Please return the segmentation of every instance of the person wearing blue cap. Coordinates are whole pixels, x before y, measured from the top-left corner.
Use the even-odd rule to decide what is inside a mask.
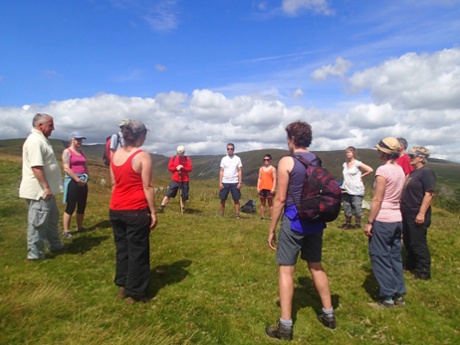
[[[75,131],[70,134],[70,146],[64,150],[62,156],[63,167],[65,172],[64,187],[64,193],[63,202],[67,204],[63,217],[63,237],[67,239],[72,237],[70,226],[72,214],[77,210],[76,214],[77,232],[84,232],[83,224],[84,216],[87,202],[88,190],[87,184],[89,177],[86,158],[81,148],[83,139],[87,139],[79,132]]]

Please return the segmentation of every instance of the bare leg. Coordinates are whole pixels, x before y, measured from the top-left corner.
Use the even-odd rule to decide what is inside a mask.
[[[63,218],[63,231],[66,232],[70,231],[70,227],[71,219],[72,215],[65,212],[64,211]]]
[[[79,214],[77,213],[76,215],[77,229],[79,231],[83,228],[84,212],[83,214]]]
[[[284,320],[292,320],[292,304],[294,292],[294,278],[295,266],[287,266],[279,265],[279,290],[281,310],[281,318]]]
[[[260,198],[261,204],[261,217],[262,219],[265,218],[265,213],[266,209],[265,204],[266,206],[266,202],[265,198]]]
[[[169,198],[166,196],[165,196],[162,201],[161,204],[161,206],[166,206],[169,202]]]
[[[272,219],[273,205],[273,198],[269,198],[268,201],[269,210],[270,214],[270,219]]]
[[[308,263],[308,267],[311,273],[313,281],[320,297],[322,304],[324,309],[328,309],[332,308],[330,289],[327,275],[322,266],[321,261],[316,263]]]
[[[226,200],[220,200],[220,214],[223,216],[224,215],[225,207]]]
[[[234,206],[236,215],[238,216],[240,212],[240,207],[239,200],[234,200]]]

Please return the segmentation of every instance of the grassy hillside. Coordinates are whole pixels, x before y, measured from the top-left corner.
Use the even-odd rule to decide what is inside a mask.
[[[437,196],[436,203],[449,211],[460,212],[460,164],[437,159],[429,159],[429,166],[435,173],[437,177]],[[246,186],[256,186],[259,168],[263,165],[263,157],[267,152],[273,156],[273,165],[277,166],[280,159],[290,153],[286,150],[274,149],[264,149],[245,152],[237,152],[243,163],[243,181]],[[223,155],[203,155],[191,156],[193,167],[191,175],[191,180],[218,180],[220,162]],[[334,151],[321,151],[315,152],[322,160],[324,165],[338,180],[342,180],[342,167],[345,157],[343,149]],[[157,154],[152,154],[154,170],[154,177],[161,180],[163,185],[167,185],[170,174],[167,170],[169,157]],[[90,163],[98,170],[104,171],[105,167],[101,159],[104,145],[84,145],[83,149]],[[23,139],[13,139],[9,140],[0,140],[0,154],[7,156],[20,156]],[[375,169],[381,164],[374,149],[359,149],[359,159]],[[66,141],[52,139],[51,141],[56,153],[60,159],[62,151],[67,145]],[[364,182],[368,191],[372,190],[373,179],[370,175]],[[368,192],[366,197],[368,200],[370,196]]]
[[[117,290],[113,283],[115,252],[111,228],[107,218],[110,189],[103,181],[107,178],[107,168],[91,164],[91,176],[85,226],[92,231],[78,234],[65,242],[65,251],[40,262],[26,262],[26,240],[27,210],[26,203],[17,197],[17,185],[21,170],[21,155],[0,153],[0,254],[0,344],[110,345],[171,344],[228,345],[281,344],[266,337],[264,327],[279,318],[276,254],[267,247],[268,222],[260,221],[258,214],[244,214],[236,221],[230,205],[224,218],[218,216],[218,193],[215,180],[192,180],[190,198],[186,213],[181,216],[178,199],[173,199],[159,219],[159,225],[150,235],[152,280],[148,292],[153,299],[148,303],[130,306],[115,297]],[[315,318],[320,309],[319,299],[305,264],[299,263],[296,270],[293,315],[295,323],[293,344],[391,345],[402,344],[457,344],[460,331],[460,301],[456,293],[460,284],[460,247],[458,216],[435,207],[429,238],[433,264],[431,281],[413,281],[409,273],[405,273],[407,289],[406,307],[392,310],[379,310],[370,306],[377,296],[377,285],[372,273],[367,250],[367,240],[361,231],[343,231],[339,229],[344,217],[329,224],[324,237],[323,263],[329,276],[338,327],[333,331],[324,328]],[[243,185],[243,198],[255,197],[254,187]],[[155,186],[166,186],[169,179],[156,179]],[[164,191],[156,196],[157,203],[162,199]],[[63,212],[63,204],[59,201],[59,207]]]

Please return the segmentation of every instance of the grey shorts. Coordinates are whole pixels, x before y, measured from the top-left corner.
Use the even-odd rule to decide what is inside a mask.
[[[342,198],[344,211],[346,217],[352,217],[354,211],[355,216],[358,217],[362,217],[362,204],[363,196],[357,195],[351,195],[347,193],[343,193],[345,194],[342,194]]]
[[[278,238],[278,243],[276,257],[277,262],[281,265],[288,266],[294,266],[297,262],[299,252],[301,252],[301,259],[312,263],[321,262],[322,252],[322,244],[323,230],[314,234],[302,234],[291,230],[290,225],[290,221],[287,217],[283,215]]]

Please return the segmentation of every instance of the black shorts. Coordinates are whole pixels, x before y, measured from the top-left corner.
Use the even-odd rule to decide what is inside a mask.
[[[169,198],[175,198],[179,189],[179,187],[182,193],[182,200],[188,200],[189,194],[189,182],[183,182],[171,181],[171,182],[165,195]]]
[[[273,198],[274,194],[269,190],[264,189],[259,192],[259,195],[262,200],[263,199],[268,199]]]

